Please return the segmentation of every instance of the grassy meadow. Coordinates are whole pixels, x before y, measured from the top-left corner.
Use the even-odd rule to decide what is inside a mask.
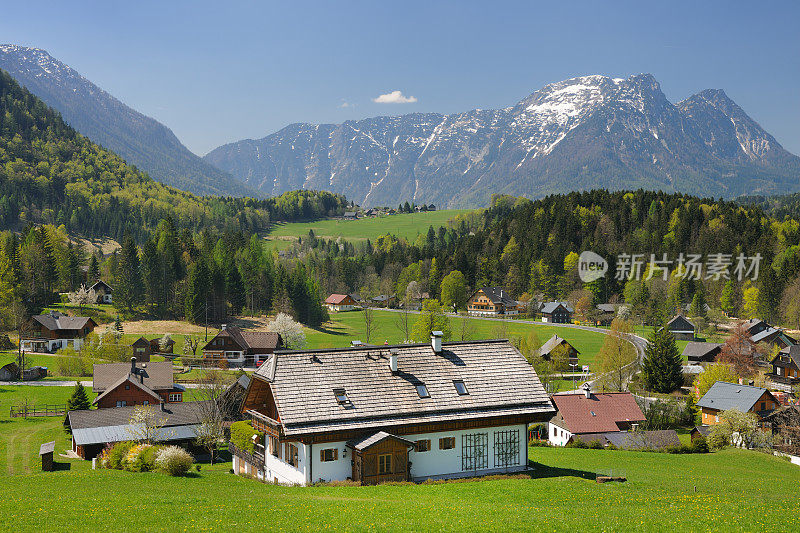
[[[407,240],[413,242],[419,234],[426,234],[430,226],[436,228],[446,225],[448,220],[469,210],[442,210],[427,212],[398,214],[371,218],[362,218],[354,220],[325,219],[312,222],[276,224],[267,236],[270,247],[277,250],[286,248],[299,237],[305,238],[308,234],[309,230],[313,230],[317,237],[331,239],[341,238],[355,243],[369,239],[373,241],[379,236],[388,233]]]
[[[471,318],[467,320],[467,340],[498,338],[527,335],[533,329],[542,344],[546,342],[553,334],[557,334],[575,346],[580,351],[579,362],[592,366],[604,340],[604,334],[596,332],[539,323],[506,322],[488,319]],[[350,311],[331,314],[331,321],[317,329],[306,328],[307,348],[330,348],[347,347],[353,339],[366,341],[363,311]],[[383,344],[386,340],[391,344],[403,342],[403,334],[398,324],[400,313],[383,310],[374,310],[374,331],[369,340],[374,344]],[[461,340],[462,317],[449,317],[453,335],[452,340]],[[409,320],[412,326],[419,315],[411,313]]]

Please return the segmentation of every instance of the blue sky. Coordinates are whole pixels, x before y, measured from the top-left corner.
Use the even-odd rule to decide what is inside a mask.
[[[0,11],[0,42],[43,48],[127,104],[169,126],[188,147],[200,155],[227,141],[262,137],[293,122],[337,122],[369,116],[415,112],[448,112],[509,106],[546,84],[582,74],[605,74],[620,77],[649,71],[659,80],[669,100],[676,102],[706,88],[721,88],[792,153],[800,153],[800,2],[746,2],[730,1],[654,2],[588,1],[584,2],[412,1],[242,2],[238,1],[74,2],[15,2]],[[377,103],[372,100],[397,90],[413,103]]]

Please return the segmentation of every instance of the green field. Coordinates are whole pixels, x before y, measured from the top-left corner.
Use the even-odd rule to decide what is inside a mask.
[[[374,241],[377,237],[388,233],[407,240],[413,242],[419,234],[425,234],[430,226],[436,228],[446,225],[447,221],[457,215],[467,212],[467,210],[442,210],[437,211],[391,215],[353,220],[326,219],[313,222],[277,224],[267,236],[268,241],[273,249],[283,249],[287,247],[299,237],[305,238],[312,229],[318,238],[334,239],[341,237],[354,243],[368,239]]]
[[[496,338],[507,338],[511,336],[525,335],[533,328],[542,344],[554,334],[557,334],[575,346],[580,352],[579,361],[592,367],[605,335],[601,333],[537,323],[531,324],[472,318],[469,321],[469,340]],[[364,320],[362,311],[331,313],[331,321],[319,329],[306,328],[307,348],[334,348],[350,346],[350,342],[356,339],[366,342]],[[403,335],[397,324],[399,313],[377,309],[374,313],[375,331],[369,341],[374,344],[383,344],[386,340],[391,344],[402,343]],[[460,340],[461,317],[450,317],[453,340]],[[410,321],[412,325],[419,315],[411,314]]]

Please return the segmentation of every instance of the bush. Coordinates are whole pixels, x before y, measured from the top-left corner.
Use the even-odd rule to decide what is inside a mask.
[[[265,433],[255,430],[248,421],[239,421],[231,424],[230,429],[230,441],[239,449],[252,453],[254,449],[254,444],[252,439],[253,435],[257,435],[259,439],[263,439]]]
[[[663,451],[666,453],[675,454],[687,454],[692,453],[692,448],[686,445],[683,444],[679,445],[674,445],[666,446]]]
[[[692,453],[709,453],[709,446],[707,441],[705,437],[700,434],[692,443]]]
[[[101,461],[103,467],[113,469],[124,469],[124,460],[132,448],[134,447],[135,443],[129,441],[125,441],[114,444],[107,452],[103,461]]]
[[[601,444],[599,440],[592,440],[589,445],[590,450],[591,449],[603,449],[603,445]]]
[[[147,472],[155,469],[155,461],[157,448],[149,444],[140,444],[131,448],[123,461],[125,470],[133,472]]]
[[[155,463],[158,469],[172,476],[178,476],[186,474],[191,467],[194,461],[193,456],[178,446],[167,446],[158,450]]]

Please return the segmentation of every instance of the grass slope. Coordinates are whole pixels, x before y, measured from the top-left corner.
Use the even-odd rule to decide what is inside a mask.
[[[131,531],[220,530],[253,531],[265,528],[288,531],[334,529],[428,531],[432,530],[489,531],[529,530],[541,527],[549,531],[771,531],[795,531],[800,525],[796,504],[800,491],[800,469],[782,460],[755,452],[728,450],[708,455],[675,455],[616,451],[532,448],[529,457],[538,463],[535,477],[426,485],[386,485],[369,487],[327,486],[305,488],[267,485],[226,473],[229,463],[207,468],[189,478],[171,478],[159,473],[134,474],[116,471],[90,471],[86,463],[73,462],[71,471],[2,476],[0,486],[0,523],[16,532],[51,529],[114,530]],[[612,472],[627,476],[628,483],[595,484],[594,474]]]
[[[533,328],[541,343],[546,342],[554,333],[572,343],[581,353],[579,359],[583,364],[593,365],[597,353],[601,347],[605,336],[601,333],[544,324],[531,324],[472,318],[469,322],[470,339],[506,338],[510,336],[525,335]],[[363,312],[359,311],[331,313],[331,321],[319,329],[306,329],[307,348],[336,348],[349,346],[351,340],[358,339],[366,342]],[[373,344],[383,344],[386,340],[391,344],[403,342],[403,335],[397,324],[399,313],[377,310],[374,313],[375,331],[369,339]],[[460,339],[461,318],[450,317],[453,333],[453,340]],[[410,321],[412,325],[419,315],[411,314]]]
[[[396,236],[413,242],[419,234],[425,234],[430,226],[436,228],[446,225],[447,221],[457,215],[467,212],[467,210],[442,210],[436,211],[394,215],[353,220],[328,219],[304,223],[289,223],[276,225],[268,235],[270,245],[276,249],[283,249],[287,247],[299,237],[305,238],[312,229],[318,238],[334,239],[341,237],[352,242],[357,242],[369,239],[373,241],[379,236],[389,233]]]

